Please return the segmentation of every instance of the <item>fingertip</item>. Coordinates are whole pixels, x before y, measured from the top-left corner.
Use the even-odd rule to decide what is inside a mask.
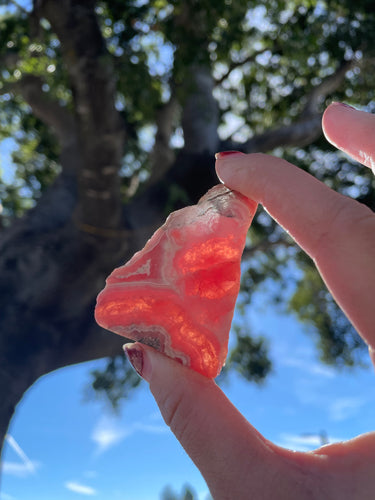
[[[359,110],[345,103],[334,102],[325,110],[322,120],[322,126],[325,137],[331,144],[349,155],[355,160],[370,168],[375,171],[375,155],[373,143],[373,133],[375,126],[375,116],[365,111]]]
[[[149,382],[151,375],[151,366],[149,358],[146,353],[145,346],[138,342],[133,342],[124,344],[123,349],[128,360],[138,375],[144,379]]]
[[[328,141],[329,141],[327,130],[329,130],[332,122],[334,118],[335,110],[337,108],[338,104],[337,102],[332,102],[332,103],[328,105],[323,114],[322,119],[322,126],[323,132]]]
[[[236,152],[220,152],[215,154],[215,167],[217,175],[221,183],[225,184],[229,181],[233,175],[233,163],[238,159],[244,156],[242,153]]]
[[[161,378],[162,382],[169,377],[175,377],[175,370],[178,370],[181,365],[174,360],[159,352],[154,348],[140,342],[131,342],[124,345],[123,349],[128,360],[137,373],[150,384],[156,379]]]
[[[193,370],[183,365],[175,359],[173,359],[150,346],[139,342],[132,342],[124,345],[123,348],[128,359],[132,366],[139,375],[149,383],[151,388],[160,386],[164,387],[168,387],[173,381],[178,380],[180,384],[195,378],[202,381],[210,379],[197,373]]]
[[[248,189],[250,169],[257,163],[257,158],[264,155],[260,153],[245,154],[243,153],[227,155],[228,154],[222,155],[220,152],[216,157],[216,162],[215,166],[217,175],[221,182],[230,188],[240,192],[246,196],[250,196],[247,194]]]
[[[221,159],[226,158],[229,156],[233,157],[235,155],[245,155],[245,153],[235,150],[230,150],[228,151],[222,151],[215,154],[215,159],[217,160]]]
[[[326,109],[323,114],[322,121],[322,126],[323,132],[327,140],[336,147],[340,147],[336,141],[337,124],[340,123],[341,126],[343,122],[345,123],[349,113],[356,110],[355,108],[345,103],[341,102],[332,102]]]
[[[145,356],[147,371],[146,375],[152,392],[164,415],[165,412],[163,406],[164,396],[167,394],[171,395],[179,393],[184,395],[187,399],[192,398],[195,392],[201,390],[208,383],[214,383],[213,380],[206,377],[198,373],[174,359],[171,358],[157,351],[153,348],[148,346],[143,346]]]

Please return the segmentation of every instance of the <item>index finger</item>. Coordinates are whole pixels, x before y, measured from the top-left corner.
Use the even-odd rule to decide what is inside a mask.
[[[324,133],[329,142],[341,150],[347,153],[354,159],[375,171],[375,149],[374,145],[375,127],[375,115],[362,111],[342,103],[332,103],[326,110],[323,116],[322,124]]]
[[[291,234],[296,241],[314,260],[328,288],[349,319],[368,344],[375,346],[375,310],[372,299],[375,295],[375,264],[373,256],[375,252],[375,217],[372,211],[363,205],[332,190],[306,172],[280,158],[262,154],[238,155],[218,156],[216,167],[219,178],[229,187],[262,204],[274,219]]]

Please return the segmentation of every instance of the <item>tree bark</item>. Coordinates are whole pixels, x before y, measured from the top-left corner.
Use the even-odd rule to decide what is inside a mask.
[[[190,78],[187,87],[191,89],[188,96],[184,100],[184,106],[182,118],[182,125],[184,134],[185,150],[189,153],[200,153],[204,152],[215,153],[219,144],[218,128],[219,122],[219,113],[218,104],[213,95],[213,90],[215,85],[214,80],[208,68],[197,65],[191,67]]]

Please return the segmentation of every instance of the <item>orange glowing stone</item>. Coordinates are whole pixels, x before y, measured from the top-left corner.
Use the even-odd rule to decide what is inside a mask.
[[[114,270],[107,279],[105,289],[98,295],[95,313],[96,321],[103,327],[130,339],[150,345],[172,358],[210,378],[217,377],[227,356],[229,332],[240,284],[240,262],[245,243],[246,235],[257,207],[257,203],[219,184],[206,193],[197,204],[172,213],[161,228],[157,230],[142,250],[136,253],[128,263]]]

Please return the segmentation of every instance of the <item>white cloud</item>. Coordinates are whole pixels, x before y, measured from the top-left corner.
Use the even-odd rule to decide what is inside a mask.
[[[8,461],[4,461],[3,465],[2,466],[2,473],[7,474],[19,477],[26,477],[34,473],[34,468],[30,469],[28,466],[23,463]]]
[[[132,432],[140,431],[147,432],[153,434],[159,434],[163,433],[168,432],[166,425],[158,425],[139,423],[135,423],[132,427]]]
[[[337,372],[332,368],[321,363],[312,362],[309,366],[307,370],[309,372],[313,375],[317,375],[328,378],[334,378],[337,374]]]
[[[366,404],[366,400],[364,398],[356,397],[340,397],[342,398],[337,398],[331,401],[329,407],[329,415],[332,420],[337,421],[342,421],[352,417],[359,413],[362,407]]]
[[[91,438],[97,444],[97,448],[96,453],[99,454],[105,451],[120,442],[127,437],[131,433],[126,428],[120,427],[118,421],[114,418],[106,417],[101,417],[93,431]]]
[[[139,422],[124,427],[115,417],[110,417],[106,416],[100,418],[92,433],[91,439],[97,444],[96,455],[100,454],[124,440],[126,438],[137,432],[145,432],[153,434],[158,434],[168,432],[168,429],[165,424],[156,425]]]
[[[292,357],[288,356],[290,357],[285,357],[280,360],[280,363],[285,366],[295,367],[303,371],[308,374],[321,376],[327,378],[334,378],[336,375],[336,371],[332,368],[312,360],[307,357]]]
[[[67,489],[76,493],[88,496],[92,496],[97,494],[97,491],[93,488],[89,486],[81,484],[81,483],[74,481],[68,481],[64,484]]]
[[[295,395],[296,395],[300,404],[313,406],[323,411],[328,411],[332,400],[333,393],[337,387],[335,384],[336,380],[332,383],[323,377],[311,376],[306,374],[299,377],[296,377],[293,382]]]
[[[321,444],[321,440],[319,436],[311,435],[313,436],[305,436],[282,433],[279,439],[276,444],[284,448],[297,451],[309,451],[318,448]]]
[[[275,444],[284,448],[296,451],[310,451],[318,448],[327,443],[325,442],[326,436],[323,434],[299,434],[281,433],[279,438]],[[343,440],[339,438],[329,436],[329,443],[341,442]]]
[[[19,477],[26,477],[35,473],[39,464],[35,461],[30,460],[29,458],[14,438],[14,437],[7,433],[5,439],[7,443],[17,455],[19,457],[19,461],[4,461],[2,467],[3,473],[13,475]]]
[[[0,500],[15,500],[17,499],[13,496],[3,492],[1,493],[0,494]]]

